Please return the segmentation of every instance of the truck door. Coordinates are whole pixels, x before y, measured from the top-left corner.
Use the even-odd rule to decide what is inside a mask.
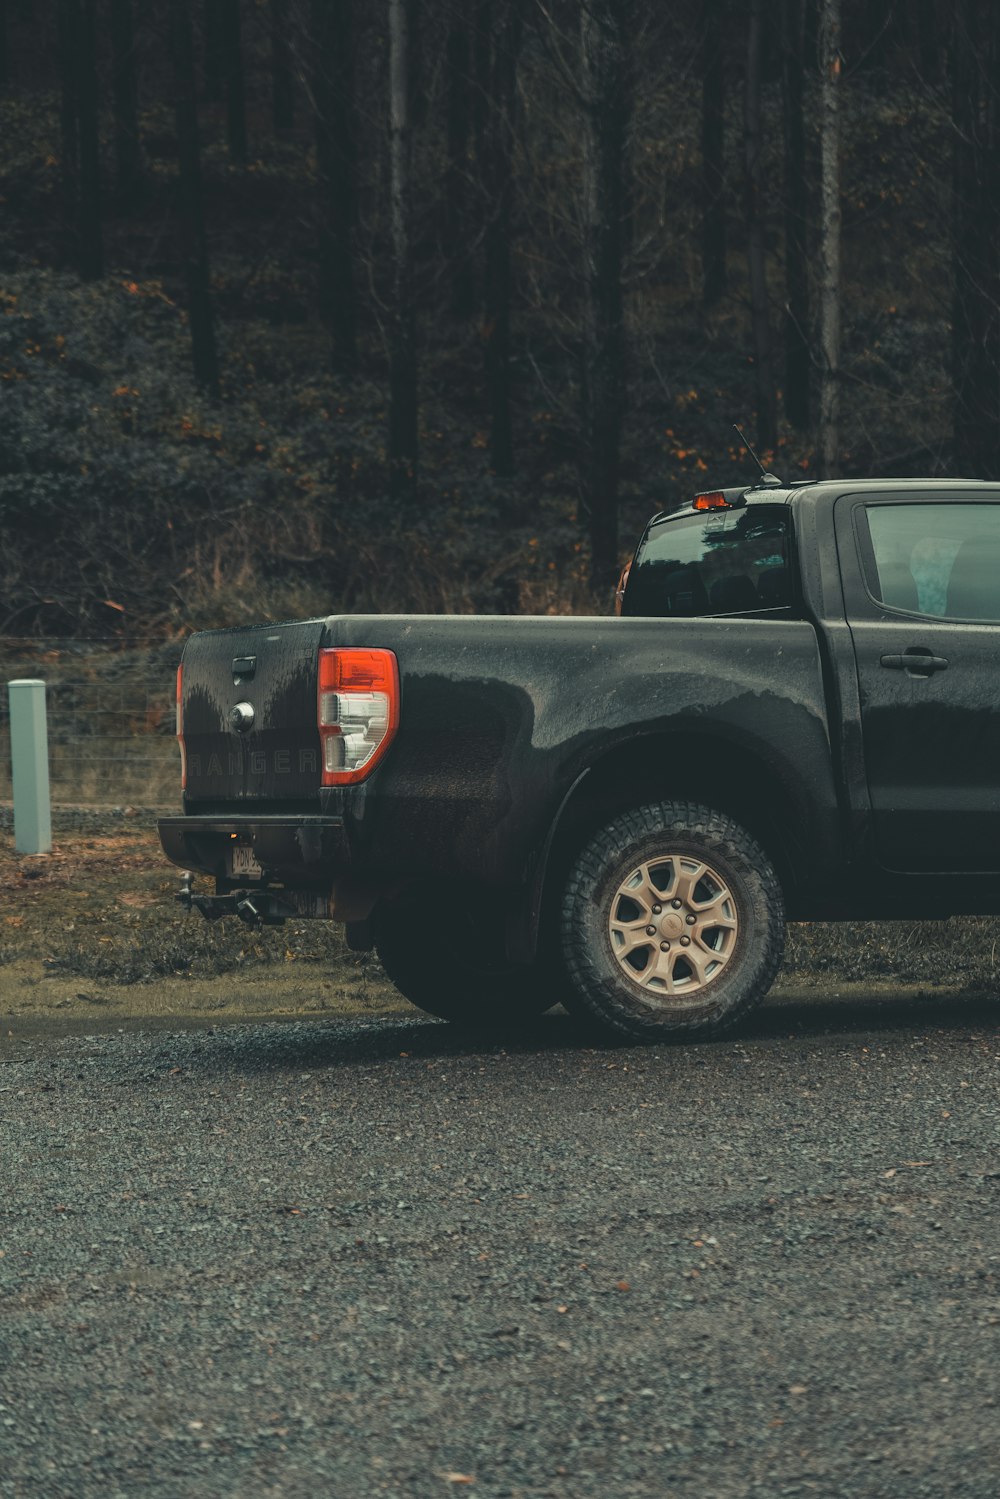
[[[853,641],[859,681],[864,760],[872,810],[876,856],[884,868],[901,871],[1000,871],[1000,496],[984,499],[967,490],[948,494],[886,497],[880,494],[842,496],[835,507],[837,541],[847,618]]]

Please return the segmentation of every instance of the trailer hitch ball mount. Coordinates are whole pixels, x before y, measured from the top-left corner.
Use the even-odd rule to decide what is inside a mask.
[[[187,911],[196,910],[209,921],[235,915],[246,925],[254,929],[264,926],[281,926],[287,919],[327,915],[327,898],[314,893],[241,889],[222,894],[196,894],[193,889],[194,875],[189,871],[184,871],[176,901]]]

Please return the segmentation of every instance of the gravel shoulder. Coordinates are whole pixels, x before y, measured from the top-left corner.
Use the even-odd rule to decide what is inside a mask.
[[[995,1004],[984,999],[863,1004],[833,999],[769,1005],[734,1039],[680,1048],[592,1050],[558,1014],[521,1038],[470,1046],[445,1026],[418,1020],[341,1018],[152,1033],[22,1039],[0,1078],[4,1189],[0,1203],[0,1490],[5,1499],[88,1499],[93,1496],[472,1494],[508,1499],[808,1494],[993,1499],[1000,1444],[1000,1247],[997,1240],[1000,1039]]]
[[[51,857],[31,863],[0,846],[0,1490],[1,1499],[155,1499],[478,1494],[494,1499],[660,1499],[666,1494],[994,1499],[1000,1451],[1000,1176],[995,921],[793,928],[787,965],[767,1004],[734,1037],[680,1048],[591,1047],[558,1010],[527,1033],[477,1043],[414,1014],[370,959],[346,952],[336,929],[314,923],[261,934],[192,920],[171,903],[176,882],[147,831],[119,827],[64,834]]]

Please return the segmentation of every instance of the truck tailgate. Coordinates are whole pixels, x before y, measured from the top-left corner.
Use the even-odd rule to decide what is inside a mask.
[[[318,658],[325,628],[322,619],[200,633],[190,638],[183,654],[182,713],[187,768],[186,803],[299,802],[316,796],[320,783],[320,744],[317,723]]]

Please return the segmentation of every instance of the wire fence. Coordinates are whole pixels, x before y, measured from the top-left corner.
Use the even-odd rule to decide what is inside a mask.
[[[0,638],[0,806],[12,801],[8,682],[23,677],[46,682],[50,783],[53,807],[138,809],[161,811],[178,810],[180,768],[175,736],[175,680],[182,644],[136,639]]]

